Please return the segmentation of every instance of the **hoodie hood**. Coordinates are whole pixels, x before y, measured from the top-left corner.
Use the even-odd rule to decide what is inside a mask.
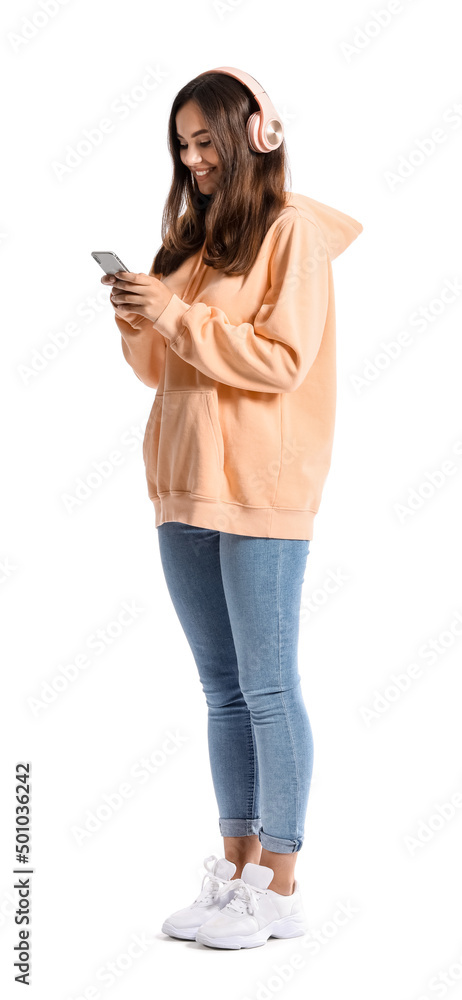
[[[341,211],[305,195],[291,192],[285,192],[286,198],[286,206],[294,206],[304,217],[309,219],[317,225],[321,232],[329,251],[331,261],[339,256],[363,231],[363,225],[356,219]],[[202,258],[205,248],[205,239],[202,247],[197,253],[198,257],[195,270],[199,270],[202,264]],[[201,195],[209,201],[213,195]]]
[[[292,205],[319,227],[328,248],[331,261],[339,256],[363,231],[363,227],[361,223],[349,215],[337,209],[304,195],[288,192],[287,204]]]

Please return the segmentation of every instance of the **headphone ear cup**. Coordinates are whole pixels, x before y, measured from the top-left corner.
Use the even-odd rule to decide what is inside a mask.
[[[265,152],[266,150],[262,148],[258,135],[260,122],[260,112],[255,112],[249,116],[246,127],[247,138],[251,149],[258,152]]]

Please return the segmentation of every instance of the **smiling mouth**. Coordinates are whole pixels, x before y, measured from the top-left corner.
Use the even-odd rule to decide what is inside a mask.
[[[214,167],[212,168],[208,168],[208,169],[204,171],[200,171],[194,170],[193,172],[194,176],[199,177],[204,177],[206,176],[215,169]]]

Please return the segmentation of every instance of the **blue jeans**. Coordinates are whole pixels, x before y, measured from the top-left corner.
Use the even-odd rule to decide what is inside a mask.
[[[262,846],[270,851],[284,853],[298,852],[303,844],[305,819],[313,764],[312,730],[302,695],[297,661],[301,594],[310,540],[254,537],[207,529],[175,521],[163,523],[157,528],[161,561],[170,596],[195,660],[208,708],[208,743],[211,772],[219,813],[219,830],[224,838],[258,834]]]

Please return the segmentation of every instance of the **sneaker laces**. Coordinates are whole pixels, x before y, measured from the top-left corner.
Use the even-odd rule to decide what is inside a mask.
[[[207,870],[204,875],[202,880],[201,891],[191,906],[200,905],[208,905],[215,900],[221,885],[225,885],[230,880],[221,878],[211,871],[218,859],[213,855],[205,859],[204,864]],[[204,889],[204,884],[207,879],[208,881]]]
[[[252,916],[258,908],[261,895],[267,893],[267,889],[263,889],[253,886],[239,878],[232,881],[236,886],[236,890],[232,898],[221,911],[225,913],[227,909],[232,909],[242,914],[248,911]]]

